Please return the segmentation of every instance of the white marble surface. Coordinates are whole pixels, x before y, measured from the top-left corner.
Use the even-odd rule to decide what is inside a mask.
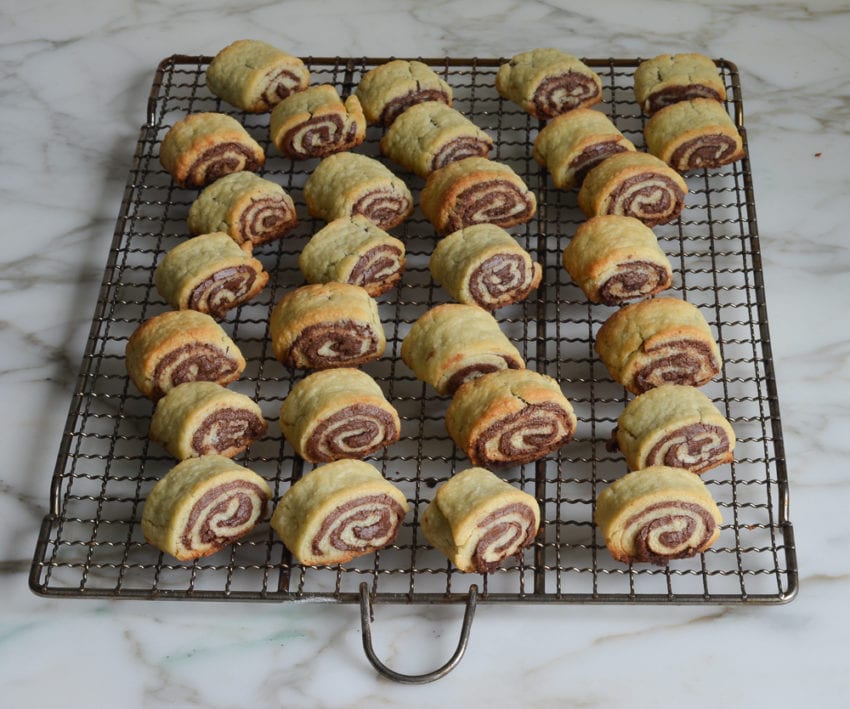
[[[0,156],[4,241],[0,263],[0,378],[5,404],[0,428],[6,460],[0,475],[0,692],[2,706],[481,706],[845,706],[850,693],[846,642],[850,629],[846,601],[850,589],[848,460],[850,456],[850,310],[850,253],[847,246],[850,140],[850,7],[844,2],[593,2],[502,0],[487,2],[294,1],[277,3],[194,0],[177,3],[118,0],[9,0],[0,5]],[[170,53],[211,53],[238,37],[262,37],[298,55],[502,56],[535,46],[556,45],[583,56],[649,56],[664,51],[697,51],[735,61],[741,70],[775,359],[784,425],[801,580],[799,598],[779,607],[482,606],[478,610],[467,655],[453,674],[429,686],[401,686],[377,677],[362,654],[356,606],[53,600],[36,597],[27,589],[27,575],[69,401],[154,67]],[[442,663],[454,646],[462,608],[381,605],[374,632],[378,653],[400,672],[424,672]]]

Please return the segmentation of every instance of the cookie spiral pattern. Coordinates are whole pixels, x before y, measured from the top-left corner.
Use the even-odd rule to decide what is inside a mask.
[[[638,219],[650,227],[669,222],[677,218],[682,212],[688,187],[681,175],[655,156],[635,151],[628,151],[616,154],[604,160],[587,174],[578,195],[579,206],[588,217],[604,214],[630,216]]]
[[[192,310],[176,310],[164,312],[147,320],[136,329],[129,339],[125,349],[125,359],[128,372],[134,383],[142,393],[152,399],[157,400],[178,384],[193,381],[210,381],[225,384],[235,381],[245,369],[246,362],[239,349],[215,320],[209,315]]]
[[[358,366],[381,356],[385,350],[386,342],[376,303],[362,287],[332,281],[324,284],[312,284],[295,289],[284,296],[273,310],[270,322],[270,333],[275,356],[286,366],[304,369],[321,369]]]
[[[654,466],[629,473],[601,492],[597,501],[596,522],[603,534],[607,547],[616,560],[627,563],[642,562],[665,565],[672,560],[691,557],[711,546],[719,535],[722,519],[716,504],[699,477],[686,470],[662,466]]]
[[[379,385],[366,373],[350,367],[343,367],[314,372],[295,384],[280,408],[280,426],[284,435],[299,455],[310,462],[325,463],[347,458],[360,459],[397,441],[400,434],[400,417],[385,397]]]
[[[272,516],[271,524],[295,558],[303,565],[333,565],[345,563],[356,557],[371,553],[392,543],[397,536],[409,507],[405,496],[374,467],[360,460],[340,460],[317,467],[292,486],[282,497]]]
[[[421,520],[422,532],[431,544],[445,554],[459,570],[465,572],[492,573],[508,558],[521,555],[524,549],[532,544],[540,524],[539,506],[534,497],[512,486],[484,468],[474,467],[458,473],[438,488],[433,501],[424,510]]]
[[[470,157],[450,164],[430,174],[421,193],[420,205],[423,212],[438,232],[447,233],[476,224],[489,223],[505,228],[529,221],[536,212],[537,204],[535,196],[516,173],[507,165],[479,157]]]
[[[265,514],[271,491],[267,483],[260,476],[222,456],[212,455],[183,461],[169,471],[151,490],[143,508],[142,525],[143,534],[149,543],[180,560],[188,560],[208,556],[248,534]]]
[[[666,384],[639,395],[629,402],[619,417],[615,433],[616,445],[625,456],[630,469],[634,470],[653,465],[665,465],[689,470],[694,473],[701,474],[719,465],[732,461],[735,444],[735,431],[709,397],[694,387],[674,384]]]
[[[429,264],[430,270],[435,279],[459,302],[473,304],[490,311],[524,300],[539,284],[542,276],[542,269],[508,232],[493,224],[478,224],[459,230],[441,239],[433,251]]]
[[[560,448],[571,440],[575,432],[577,420],[572,406],[563,394],[557,382],[551,378],[533,371],[525,370],[503,370],[484,375],[464,384],[456,391],[446,412],[446,428],[456,444],[464,450],[473,465],[487,467],[527,463],[539,459]]]

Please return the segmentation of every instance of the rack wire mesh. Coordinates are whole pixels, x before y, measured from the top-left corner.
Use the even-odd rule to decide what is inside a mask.
[[[220,111],[238,118],[266,150],[268,159],[260,174],[283,185],[298,205],[300,224],[290,236],[254,249],[272,278],[259,297],[231,312],[223,323],[249,362],[242,378],[232,387],[255,398],[269,421],[269,434],[237,460],[268,479],[276,499],[312,466],[299,459],[278,431],[279,408],[291,385],[305,373],[285,369],[272,355],[267,331],[268,313],[284,292],[303,283],[296,258],[309,237],[323,225],[307,215],[301,188],[317,161],[292,161],[280,156],[268,138],[268,116],[239,113],[210,94],[203,78],[210,58],[175,55],[159,64],[151,89],[146,123],[141,128],[50,489],[50,507],[41,527],[30,575],[30,588],[44,596],[275,601],[305,599],[358,602],[358,587],[366,581],[371,599],[407,603],[462,602],[475,584],[480,602],[647,603],[782,603],[797,594],[797,572],[793,530],[788,511],[788,487],[763,285],[749,158],[723,168],[690,173],[687,203],[679,221],[654,229],[674,268],[673,294],[699,306],[717,336],[724,362],[722,376],[703,389],[732,423],[737,435],[735,462],[703,475],[725,518],[720,537],[707,553],[662,567],[614,562],[592,520],[597,493],[627,470],[622,457],[605,446],[629,395],[611,380],[592,350],[595,332],[613,309],[589,303],[561,266],[561,253],[583,218],[573,192],[558,191],[531,156],[531,143],[542,124],[499,96],[493,85],[500,59],[423,58],[454,88],[455,106],[495,138],[494,159],[510,164],[539,196],[537,217],[511,232],[545,268],[541,287],[524,302],[498,310],[497,320],[523,353],[528,367],[557,378],[580,420],[575,439],[547,459],[502,471],[503,478],[538,497],[543,523],[533,547],[488,576],[460,573],[422,537],[418,521],[436,486],[469,465],[447,434],[442,420],[448,401],[417,380],[399,359],[400,343],[413,321],[430,307],[449,298],[429,277],[428,259],[437,237],[420,212],[392,232],[407,243],[407,267],[401,287],[379,298],[388,344],[386,356],[364,367],[380,384],[402,418],[402,440],[369,460],[406,492],[412,508],[394,545],[339,567],[304,567],[292,558],[268,525],[211,557],[181,564],[145,543],[139,525],[147,491],[175,462],[147,436],[153,405],[128,382],[122,354],[128,337],[143,320],[168,308],[152,284],[153,269],[166,251],[187,237],[186,216],[196,192],[177,188],[158,162],[158,145],[171,124],[193,111]],[[641,149],[644,119],[631,94],[637,59],[586,59],[604,81],[602,110]],[[363,74],[386,58],[305,58],[314,83],[333,83],[343,96],[352,93]],[[734,63],[717,60],[728,94],[726,104],[746,140],[740,82]],[[358,151],[379,158],[380,128],[372,126]],[[387,162],[418,193],[423,181]]]

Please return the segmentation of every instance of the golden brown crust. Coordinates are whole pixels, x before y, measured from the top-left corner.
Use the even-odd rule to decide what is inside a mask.
[[[356,89],[356,94],[362,105],[367,121],[371,124],[380,123],[389,127],[403,111],[418,103],[426,101],[440,101],[451,107],[452,103],[452,88],[436,72],[423,62],[397,59],[385,63],[373,68],[362,77]]]
[[[431,173],[420,195],[420,208],[438,232],[447,233],[478,223],[489,223],[506,228],[529,221],[536,212],[537,204],[535,196],[516,172],[508,165],[480,157],[470,157],[449,164]]]
[[[309,84],[310,73],[302,60],[260,40],[242,39],[234,42],[219,51],[210,63],[206,72],[207,85],[211,92],[223,100],[246,112],[259,113],[268,111],[281,100],[292,94],[306,89]]]
[[[519,105],[532,116],[545,120],[578,108],[590,106],[602,100],[602,83],[598,75],[578,58],[568,53],[552,48],[538,48],[513,56],[509,61],[501,65],[497,73],[496,84],[497,91],[505,98]]]
[[[646,122],[645,135],[648,151],[680,172],[704,168],[714,168],[736,161],[744,157],[743,140],[732,119],[720,103],[711,99],[693,99],[672,104],[655,112]]]
[[[672,560],[690,557],[707,550],[719,536],[722,517],[716,503],[700,478],[689,471],[665,466],[653,466],[631,472],[620,478],[600,493],[595,512],[595,521],[612,556],[623,563],[645,562],[664,566]]]
[[[270,138],[282,154],[293,159],[321,158],[337,152],[349,150],[361,144],[365,140],[366,121],[359,101],[356,96],[350,96],[343,102],[334,86],[326,83],[305,89],[282,100],[272,111],[270,119]]]
[[[325,369],[333,367],[356,366],[381,357],[386,347],[386,340],[376,303],[362,287],[344,283],[330,282],[323,284],[311,284],[294,289],[285,295],[273,309],[270,319],[270,335],[276,358],[287,366],[303,369]]]
[[[634,79],[634,92],[637,103],[646,113],[651,114],[664,107],[673,103],[694,98],[707,98],[719,101],[725,100],[726,94],[725,87],[713,60],[704,55],[696,53],[681,53],[677,54],[662,54],[640,63],[635,72]]]
[[[220,384],[226,384],[236,380],[245,368],[246,362],[237,346],[211,316],[192,310],[166,311],[150,318],[140,325],[129,338],[125,350],[126,366],[131,379],[142,393],[152,399],[158,399],[175,386],[185,381],[214,381]]]
[[[707,396],[694,387],[674,384],[666,384],[647,391],[630,401],[619,417],[615,433],[617,444],[632,471],[654,465],[664,465],[686,469],[699,474],[724,463],[731,462],[735,445],[735,433],[731,425]]]
[[[684,201],[689,188],[680,174],[658,158],[647,153],[632,151],[618,153],[605,159],[587,174],[578,193],[578,204],[582,211],[589,217],[605,214],[613,214],[636,217],[649,227],[666,223],[678,218],[684,207]]]
[[[212,112],[192,113],[174,124],[165,135],[160,145],[160,162],[179,186],[187,188],[203,188],[224,175],[242,171],[255,171],[261,168],[265,161],[265,154],[262,148],[236,119],[224,114]]]
[[[653,295],[671,286],[672,268],[653,231],[640,221],[632,217],[613,215],[600,215],[589,219],[580,225],[563,253],[562,263],[572,279],[592,302],[613,305],[622,303],[628,300]]]
[[[626,138],[606,115],[594,109],[578,108],[551,119],[540,131],[533,144],[533,156],[538,163],[550,172],[555,188],[568,190],[580,185],[587,173],[607,157],[619,152],[634,151],[635,145]]]
[[[225,232],[215,232],[192,237],[169,250],[158,264],[154,274],[155,285],[160,295],[175,309],[191,309],[209,314],[218,319],[224,317],[229,310],[250,300],[260,293],[268,282],[269,275],[263,268],[262,263],[251,255],[251,243],[239,245]]]
[[[704,385],[720,372],[722,362],[719,348],[704,317],[697,307],[685,301],[673,298],[654,298],[624,306],[610,316],[597,332],[595,348],[612,378],[633,393],[638,394],[665,383],[675,383],[696,386]]]
[[[430,309],[415,322],[402,342],[401,357],[417,378],[432,385],[440,395],[451,395],[464,382],[488,372],[506,368],[521,369],[526,366],[519,352],[501,330],[495,318],[483,309],[472,305],[445,303]]]
[[[304,187],[304,197],[311,215],[327,221],[362,214],[382,229],[389,229],[398,225],[408,218],[414,209],[413,197],[405,182],[377,159],[361,154],[344,151],[329,156],[323,159],[308,178]]]
[[[559,383],[548,376],[526,369],[519,370],[507,369],[487,374],[467,382],[457,389],[446,412],[446,428],[452,438],[474,465],[486,467],[527,463],[541,458],[558,449],[570,441],[575,431],[577,420],[571,404],[562,392]]]

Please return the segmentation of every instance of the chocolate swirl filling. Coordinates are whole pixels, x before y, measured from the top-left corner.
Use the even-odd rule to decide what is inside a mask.
[[[496,570],[503,560],[510,556],[518,555],[533,542],[537,530],[534,511],[528,506],[515,502],[497,509],[479,521],[477,527],[484,530],[476,545],[472,558],[472,562],[476,571],[480,573],[490,573]]]
[[[267,111],[284,99],[300,89],[301,85],[301,77],[288,69],[281,67],[267,71],[261,82],[265,85],[260,97],[264,105],[262,109]]]
[[[313,429],[307,442],[305,459],[315,462],[330,462],[345,458],[361,458],[398,440],[400,434],[393,416],[388,412],[376,406],[367,404],[353,404],[338,411],[323,420]]]
[[[713,378],[720,371],[720,364],[716,359],[711,347],[705,342],[697,340],[683,339],[664,343],[654,348],[649,348],[644,351],[650,360],[634,372],[634,385],[637,393],[642,393],[652,388],[669,383],[697,386],[702,386]]]
[[[607,140],[598,142],[588,146],[583,150],[570,162],[568,167],[573,174],[575,184],[580,185],[589,171],[600,163],[606,158],[618,153],[627,151],[627,147],[617,140]]]
[[[263,165],[249,147],[238,142],[228,142],[215,145],[202,152],[191,165],[184,181],[184,187],[199,188],[209,185],[217,179],[225,175],[241,171],[248,171],[255,172]]]
[[[695,503],[677,500],[651,504],[628,519],[625,524],[627,538],[631,536],[634,540],[634,549],[630,558],[621,560],[653,563],[657,565],[665,565],[671,560],[691,557],[707,548],[713,540],[717,524],[709,511]]]
[[[324,157],[333,153],[349,149],[357,145],[357,125],[343,113],[336,113],[313,116],[287,131],[281,141],[281,150],[288,156],[295,159],[318,158]]]
[[[554,403],[528,404],[522,410],[501,419],[483,431],[474,442],[468,453],[471,461],[474,465],[486,467],[501,464],[523,464],[539,459],[570,441],[574,433],[574,423],[570,413]]]
[[[631,176],[621,181],[610,194],[606,213],[635,217],[650,227],[669,222],[679,216],[684,206],[685,195],[680,186],[667,176],[654,172],[646,172]]]
[[[535,209],[534,201],[517,185],[506,180],[492,179],[480,182],[458,193],[451,211],[444,231],[452,232],[467,226],[482,223],[491,223],[505,228],[526,222],[533,216]]]
[[[654,444],[647,455],[646,466],[655,465],[663,465],[690,470],[695,473],[700,474],[711,468],[731,460],[730,444],[726,431],[719,426],[702,423],[693,423],[678,428],[665,435]]]
[[[508,304],[517,302],[525,298],[535,286],[535,266],[520,254],[512,253],[505,253],[491,256],[476,267],[469,278],[469,291],[478,306],[490,310],[494,310]]]
[[[172,388],[183,382],[196,381],[215,381],[220,383],[232,381],[239,372],[238,361],[228,356],[228,352],[208,343],[198,342],[197,343],[181,345],[165,354],[157,363],[153,373],[153,381],[152,398],[159,398]]]
[[[304,328],[295,340],[283,359],[283,364],[297,368],[327,369],[331,367],[350,366],[357,366],[373,359],[378,355],[378,335],[369,324],[344,320],[336,322],[320,323]]]
[[[194,310],[207,313],[216,318],[221,318],[233,307],[241,303],[250,292],[257,278],[257,271],[246,264],[221,269],[196,285],[189,296],[188,307]]]
[[[352,215],[360,214],[366,217],[381,229],[389,229],[401,223],[412,210],[412,205],[410,200],[406,195],[391,188],[392,187],[371,189],[362,194],[355,202],[351,211]]]
[[[364,252],[354,265],[347,279],[349,283],[363,287],[373,297],[381,294],[393,288],[401,279],[404,268],[403,252],[397,247],[387,244],[380,244]]]
[[[268,497],[262,489],[253,483],[242,480],[233,480],[209,489],[195,501],[191,509],[181,536],[181,544],[187,550],[211,554],[240,538],[249,532],[264,513]]]
[[[396,500],[385,494],[363,495],[348,501],[334,509],[323,521],[311,543],[311,549],[314,555],[322,556],[331,551],[342,552],[351,552],[349,558],[370,552],[385,546],[395,538],[405,514],[404,510]]]
[[[646,102],[648,113],[654,113],[660,109],[678,102],[698,98],[708,98],[720,101],[723,99],[716,90],[708,86],[700,84],[670,86],[659,90],[651,94]]]
[[[579,72],[570,71],[545,78],[536,88],[533,98],[533,103],[536,116],[542,118],[551,118],[596,100],[599,95],[599,88],[593,78]]]
[[[449,164],[470,157],[487,157],[492,147],[492,142],[471,136],[459,136],[442,145],[434,155],[431,162],[431,171],[436,170]]]
[[[619,264],[615,272],[599,286],[599,301],[606,305],[617,305],[629,299],[642,297],[656,293],[668,287],[671,275],[662,265],[642,260],[636,260]]]
[[[255,440],[266,433],[267,427],[265,420],[248,410],[231,407],[216,409],[202,420],[193,433],[192,438],[192,449],[197,456],[215,454],[232,457],[244,450]]]
[[[280,237],[297,225],[297,215],[295,210],[284,200],[271,197],[262,197],[251,201],[249,205],[239,214],[237,222],[239,231],[243,241],[249,241],[255,244],[266,243]]]
[[[492,353],[486,360],[470,363],[459,367],[453,371],[446,385],[446,393],[451,396],[465,382],[495,371],[506,368],[513,369],[520,369],[524,366],[523,362],[518,360],[512,356]]]
[[[681,172],[697,169],[718,167],[739,158],[738,148],[735,141],[729,136],[722,134],[712,134],[699,136],[684,142],[677,147],[670,156],[670,165],[675,169]]]
[[[414,104],[430,101],[439,101],[451,106],[451,100],[448,94],[444,90],[435,88],[428,89],[419,89],[413,90],[405,94],[395,97],[386,103],[381,113],[380,119],[385,127],[389,127],[402,112]]]

